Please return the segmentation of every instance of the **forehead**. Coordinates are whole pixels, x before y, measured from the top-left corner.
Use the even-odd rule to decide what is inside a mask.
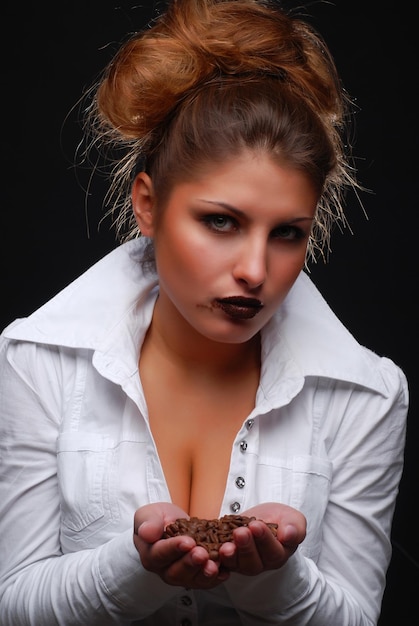
[[[170,197],[173,202],[203,201],[209,204],[234,207],[241,211],[250,211],[266,209],[270,212],[276,213],[283,210],[290,211],[298,210],[313,214],[317,205],[318,195],[316,188],[307,174],[300,170],[287,166],[280,165],[267,154],[247,151],[243,152],[223,162],[209,164],[193,177],[186,181],[179,180],[174,186]]]

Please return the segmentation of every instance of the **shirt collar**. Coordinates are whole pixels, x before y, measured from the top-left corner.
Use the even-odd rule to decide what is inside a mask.
[[[4,330],[5,337],[63,346],[96,350],[105,350],[117,328],[122,326],[127,328],[128,332],[137,332],[131,321],[135,318],[140,335],[145,321],[142,306],[158,283],[155,273],[145,276],[141,267],[142,240],[134,240],[118,247],[104,257],[40,308],[27,318],[15,321]]]
[[[285,363],[292,363],[296,376],[297,369],[304,378],[312,376],[342,381],[362,386],[387,396],[387,390],[376,365],[376,355],[359,343],[336,316],[306,273],[302,271],[285,300],[266,328],[262,338],[262,362],[270,373],[276,371],[282,377]],[[276,386],[277,382],[270,376],[266,381]]]
[[[107,255],[30,316],[13,322],[2,333],[8,338],[78,348],[91,349],[118,361],[130,364],[128,369],[137,368],[139,347],[150,323],[155,300],[158,292],[158,280],[155,273],[144,273],[141,264],[141,255],[145,241],[141,238],[121,245]],[[385,386],[372,361],[372,353],[360,345],[337,318],[308,276],[302,271],[285,300],[262,333],[262,377],[265,393],[269,394],[284,378],[291,376],[294,380],[311,376],[331,378],[361,385],[386,394]]]

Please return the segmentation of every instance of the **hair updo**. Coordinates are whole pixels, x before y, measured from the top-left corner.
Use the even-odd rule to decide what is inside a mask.
[[[346,223],[342,200],[345,189],[356,184],[343,142],[349,111],[349,101],[342,87],[331,55],[321,36],[307,23],[289,15],[269,0],[172,0],[165,11],[145,29],[135,34],[123,44],[95,86],[86,117],[93,142],[109,158],[113,154],[110,192],[108,198],[120,241],[140,236],[131,207],[130,190],[134,174],[143,168],[152,176],[158,206],[162,208],[176,180],[186,182],[194,178],[201,167],[230,159],[246,148],[264,151],[279,164],[297,168],[306,173],[318,190],[319,201],[306,255],[314,260],[328,249],[332,225],[336,222]]]

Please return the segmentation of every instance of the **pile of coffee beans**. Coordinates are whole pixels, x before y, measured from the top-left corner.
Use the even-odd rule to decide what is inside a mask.
[[[180,518],[166,527],[163,538],[167,538],[182,535],[186,535],[190,536],[195,540],[197,545],[204,547],[208,552],[212,560],[218,560],[218,551],[221,544],[229,541],[233,541],[233,532],[235,528],[246,526],[257,518],[238,515],[224,515],[222,518],[209,520],[192,517],[190,519]],[[267,523],[273,535],[276,536],[277,524]]]

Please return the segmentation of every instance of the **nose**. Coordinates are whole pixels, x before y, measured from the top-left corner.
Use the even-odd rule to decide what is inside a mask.
[[[236,255],[233,273],[235,280],[241,283],[245,283],[249,289],[254,290],[259,287],[265,282],[267,273],[267,248],[266,241],[261,239],[255,239],[251,240],[247,239],[242,241]]]

